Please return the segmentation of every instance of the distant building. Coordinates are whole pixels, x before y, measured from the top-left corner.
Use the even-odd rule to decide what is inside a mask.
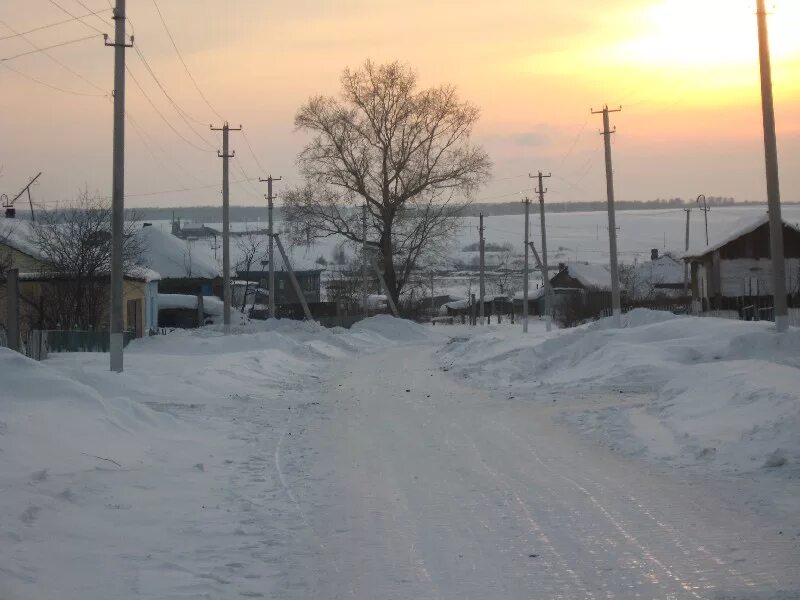
[[[221,235],[221,232],[203,224],[191,223],[182,223],[180,219],[173,219],[171,233],[176,237],[187,240],[209,238],[215,238]]]
[[[707,246],[687,252],[684,258],[690,265],[692,298],[695,312],[714,311],[736,311],[744,318],[771,318],[770,312],[773,306],[773,283],[768,214],[764,214],[740,222],[729,234]],[[789,307],[800,307],[800,226],[784,221],[784,255],[786,259],[786,281]]]

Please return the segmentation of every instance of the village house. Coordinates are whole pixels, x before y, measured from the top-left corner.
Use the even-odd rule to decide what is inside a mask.
[[[0,225],[0,322],[0,329],[6,330],[7,300],[7,282],[5,276],[8,271],[13,269],[18,271],[19,291],[19,324],[20,336],[23,344],[33,329],[56,330],[74,330],[75,324],[58,320],[60,312],[58,304],[76,281],[69,274],[53,272],[48,266],[47,260],[38,249],[32,238],[29,222],[8,219]],[[130,337],[142,337],[157,327],[157,302],[159,273],[144,267],[135,267],[125,274],[123,285],[123,321]],[[99,309],[92,314],[92,322],[88,324],[92,329],[102,331],[109,327],[108,303],[98,303]],[[110,276],[102,272],[86,283],[105,297],[110,297]]]
[[[204,249],[196,245],[202,243],[185,241],[146,222],[138,233],[141,237],[143,252],[143,263],[161,275],[159,289],[161,293],[211,296],[215,294],[221,295],[222,280],[220,266]]]
[[[744,219],[725,236],[707,246],[687,252],[684,258],[690,266],[693,309],[695,313],[711,311],[730,311],[745,319],[771,319],[773,306],[772,269],[768,213]],[[800,226],[785,221],[783,227],[786,282],[789,306],[795,308],[800,307]]]

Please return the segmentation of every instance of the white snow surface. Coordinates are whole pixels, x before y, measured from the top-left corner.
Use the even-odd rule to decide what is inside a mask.
[[[427,600],[663,598],[789,600],[800,590],[800,513],[797,506],[796,448],[787,432],[796,429],[796,397],[791,399],[799,344],[794,335],[776,336],[765,326],[637,311],[625,316],[625,329],[611,331],[607,322],[544,334],[544,323],[534,319],[527,337],[516,327],[423,326],[381,315],[344,330],[285,320],[236,324],[228,336],[217,325],[134,341],[126,350],[124,374],[111,374],[106,354],[57,354],[41,364],[0,349],[0,599],[119,600],[276,598],[298,600],[417,598]],[[687,440],[713,440],[718,453],[698,445],[697,466],[682,463]],[[723,458],[732,466],[752,456],[764,465],[726,476],[715,464]],[[776,424],[781,410],[785,426],[739,434],[746,426]],[[605,430],[623,452],[603,446]],[[627,452],[638,438],[646,453]],[[708,391],[706,402],[697,402],[698,387]]]
[[[800,340],[800,330],[793,328],[782,334],[775,333],[771,324],[711,318],[679,317],[663,312],[638,309],[623,315],[623,328],[614,330],[610,319],[544,336],[522,337],[512,330],[502,329],[453,343],[440,355],[443,362],[469,379],[485,386],[505,385],[525,389],[559,390],[570,394],[616,392],[648,398],[645,404],[626,411],[628,417],[650,419],[662,437],[671,439],[669,452],[657,451],[658,458],[684,465],[704,464],[704,468],[741,473],[761,470],[775,451],[787,457],[786,476],[800,475]],[[602,428],[608,412],[601,411],[592,419],[582,418],[581,423],[591,428]],[[637,447],[647,447],[651,439],[636,439],[636,423],[627,423],[626,432]]]
[[[3,600],[272,597],[267,580],[275,568],[262,564],[234,566],[237,549],[255,535],[246,514],[257,507],[246,486],[265,488],[266,519],[293,511],[278,479],[268,485],[250,469],[274,457],[248,454],[262,437],[276,443],[287,426],[287,417],[303,400],[285,393],[304,381],[315,380],[331,361],[427,337],[427,331],[414,324],[379,315],[346,330],[287,320],[261,322],[233,328],[236,335],[226,336],[215,326],[133,341],[126,351],[126,372],[109,374],[107,354],[58,354],[41,364],[0,347],[0,596]],[[263,532],[277,548],[286,542],[297,523],[285,519]],[[230,518],[232,507],[240,518]],[[252,423],[254,411],[262,415]]]

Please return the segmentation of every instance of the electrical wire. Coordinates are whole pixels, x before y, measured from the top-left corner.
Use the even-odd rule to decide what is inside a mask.
[[[48,50],[74,44],[98,37],[97,35],[93,35],[62,42],[44,47],[38,47],[34,50],[28,51],[5,57],[0,58],[0,62],[10,61],[21,57],[47,51]]]
[[[266,173],[266,169],[264,169],[256,155],[250,142],[243,128],[241,132],[244,140],[249,151],[257,166],[262,173]]]
[[[24,34],[19,34],[25,42],[36,50],[43,53],[48,59],[68,72],[77,77],[89,85],[105,95],[110,95],[107,91],[102,88],[49,53],[46,50],[39,47]],[[16,34],[17,31],[0,18],[0,24]]]
[[[79,21],[82,24],[98,33],[103,35],[107,35],[107,32],[101,30],[82,19],[83,18],[76,15],[71,12],[54,0],[47,0],[52,4],[58,8],[63,12],[75,20]]]
[[[40,26],[21,32],[17,32],[12,35],[9,35],[0,37],[0,41],[4,41],[10,39],[27,35],[36,32],[76,21],[103,12],[109,12],[110,9],[103,9],[87,14],[45,25]]]
[[[175,134],[177,136],[187,144],[197,150],[206,153],[214,151],[199,146],[181,134],[163,114],[158,108],[150,97],[145,91],[137,79],[128,65],[125,66],[126,70],[130,76],[131,79],[154,110],[164,122]]]
[[[224,117],[219,113],[209,101],[192,74],[179,49],[171,32],[168,27],[156,0],[152,1],[161,22],[180,61],[198,93],[208,107],[220,120],[225,121]]]
[[[106,8],[101,11],[94,11],[89,7],[81,0],[73,0],[83,8],[91,13],[89,16],[95,16],[99,20],[100,20],[103,26],[108,26],[108,23],[101,18],[98,13],[101,12],[106,12]],[[112,11],[113,13],[113,8]]]
[[[209,150],[213,150],[214,146],[200,133],[196,129],[189,121],[189,118],[196,123],[202,124],[202,122],[192,117],[185,110],[181,108],[168,92],[155,73],[139,47],[135,44],[134,49],[137,55],[144,65],[146,69],[161,91],[170,103],[178,115],[186,125],[201,141],[207,145]]]
[[[67,94],[84,97],[108,97],[108,94],[88,93],[76,91],[60,87],[49,83],[27,74],[5,63],[0,63],[1,66],[18,75],[19,76],[32,82],[52,90]]]

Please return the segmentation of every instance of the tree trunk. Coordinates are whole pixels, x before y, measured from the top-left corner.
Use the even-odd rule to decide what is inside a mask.
[[[398,285],[397,276],[393,261],[392,226],[391,222],[384,221],[384,230],[380,242],[383,261],[384,274],[383,275],[386,286],[395,304],[398,303],[400,290]]]

